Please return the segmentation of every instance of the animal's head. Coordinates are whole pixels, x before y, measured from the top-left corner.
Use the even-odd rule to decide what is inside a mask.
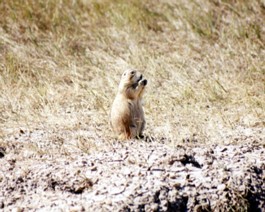
[[[135,70],[134,70],[131,69],[127,70],[123,73],[121,78],[120,85],[121,88],[125,88],[125,87],[127,88],[133,86],[133,87],[138,85],[139,81],[142,80],[143,77],[141,73],[140,72]]]

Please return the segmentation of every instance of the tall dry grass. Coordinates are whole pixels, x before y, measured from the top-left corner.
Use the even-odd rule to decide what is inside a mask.
[[[205,0],[180,1],[166,0],[146,1],[134,0],[130,1],[118,0],[83,1],[65,0],[54,1],[34,0],[0,1],[0,138],[4,140],[18,129],[26,129],[32,132],[39,129],[49,132],[69,131],[73,132],[88,131],[97,136],[76,135],[76,139],[91,140],[101,138],[107,142],[113,138],[108,125],[108,116],[110,107],[115,94],[121,73],[126,68],[131,67],[141,70],[149,81],[145,99],[145,107],[147,123],[146,133],[156,139],[168,139],[175,142],[196,140],[200,142],[234,142],[239,135],[254,136],[263,140],[265,121],[265,25],[265,3],[261,0],[235,0],[231,1],[221,0]]]

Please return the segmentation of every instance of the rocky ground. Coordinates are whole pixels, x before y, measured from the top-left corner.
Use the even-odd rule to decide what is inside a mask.
[[[265,150],[264,141],[260,139],[249,139],[241,144],[221,144],[207,145],[187,140],[178,145],[172,145],[169,140],[151,141],[144,141],[134,140],[126,142],[115,142],[106,144],[106,148],[89,154],[79,150],[63,154],[59,147],[57,154],[48,154],[48,149],[44,149],[47,153],[36,151],[37,146],[30,145],[29,135],[21,129],[19,136],[11,138],[8,144],[0,146],[0,211],[59,211],[204,211],[265,211]],[[40,146],[48,142],[40,132],[34,135]],[[99,141],[99,145],[103,145],[104,141]],[[54,141],[53,145],[57,145]]]

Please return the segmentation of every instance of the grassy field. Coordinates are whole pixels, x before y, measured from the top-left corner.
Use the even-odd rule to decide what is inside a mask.
[[[260,140],[264,138],[265,114],[265,2],[261,0],[194,0],[190,1],[156,0],[134,0],[130,1],[118,0],[81,1],[69,0],[48,1],[40,0],[14,0],[6,1],[0,0],[0,143],[5,143],[7,139],[16,134],[32,133],[38,129],[48,133],[50,141],[78,140],[80,147],[87,151],[100,139],[107,142],[115,139],[108,124],[110,108],[116,92],[121,73],[127,68],[134,68],[142,71],[148,81],[148,85],[145,97],[145,109],[147,124],[145,133],[158,140],[167,139],[175,144],[184,141],[196,141],[204,143],[224,143],[240,142],[249,135]]]

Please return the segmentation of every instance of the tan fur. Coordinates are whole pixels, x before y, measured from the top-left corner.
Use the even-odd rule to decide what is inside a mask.
[[[143,78],[141,73],[137,71],[133,70],[126,70],[123,74],[120,81],[118,92],[112,105],[110,121],[113,131],[118,135],[120,139],[128,139],[141,137],[143,136],[143,132],[145,125],[145,121],[144,112],[142,106],[142,98],[146,84],[147,84],[147,80]]]

